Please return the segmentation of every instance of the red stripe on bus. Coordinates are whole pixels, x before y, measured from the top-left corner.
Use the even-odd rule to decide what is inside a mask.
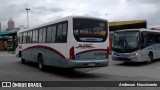
[[[41,48],[49,50],[57,54],[63,58],[64,60],[65,58],[61,53],[56,50],[52,48],[47,46],[38,45],[36,46],[32,46],[27,48],[23,50],[21,51],[23,51],[34,48]]]
[[[107,51],[107,49],[91,49],[93,50],[88,50],[77,53],[77,54],[75,55],[80,54],[93,51]]]

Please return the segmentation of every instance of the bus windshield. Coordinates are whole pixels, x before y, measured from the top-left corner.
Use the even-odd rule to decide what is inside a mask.
[[[114,33],[113,41],[113,45],[112,48],[114,51],[123,52],[132,52],[138,49],[139,49],[139,32],[134,32],[136,31],[132,32],[134,31],[130,32],[128,31],[126,32],[118,32]]]
[[[95,19],[86,19],[74,18],[73,23],[73,30],[75,31],[73,31],[75,39],[79,42],[105,42],[106,39],[108,34],[107,29],[108,31],[107,22],[108,21],[104,21]]]

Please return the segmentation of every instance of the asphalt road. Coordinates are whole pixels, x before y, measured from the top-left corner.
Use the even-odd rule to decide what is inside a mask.
[[[150,64],[141,63],[137,63],[125,64],[123,62],[119,62],[113,61],[110,59],[110,63],[109,66],[105,67],[97,68],[77,69],[76,69],[72,71],[66,71],[68,70],[52,67],[47,67],[46,71],[40,71],[38,68],[37,64],[33,63],[22,64],[19,58],[16,58],[14,54],[9,54],[5,52],[1,52],[0,55],[0,81],[160,81],[160,60],[157,60]],[[93,88],[96,90],[98,89]]]

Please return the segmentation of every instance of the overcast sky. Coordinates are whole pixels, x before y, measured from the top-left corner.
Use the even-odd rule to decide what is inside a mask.
[[[72,15],[93,16],[102,18],[107,19],[110,21],[117,21],[136,20],[147,20],[148,24],[148,27],[160,27],[160,0],[0,0],[0,20],[3,29],[7,27],[7,21],[12,17],[15,22],[16,26],[23,25],[27,26],[27,17],[25,8],[27,7],[31,9],[29,12],[29,16],[30,26],[38,25],[39,24],[53,20],[58,18],[67,16]]]

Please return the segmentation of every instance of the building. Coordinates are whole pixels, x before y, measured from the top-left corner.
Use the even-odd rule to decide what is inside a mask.
[[[14,31],[15,29],[15,23],[13,19],[11,17],[9,21],[8,19],[8,29],[7,27],[6,31]]]
[[[13,21],[11,17],[10,20],[8,22],[8,29],[12,29],[15,28],[15,24],[14,19]]]

